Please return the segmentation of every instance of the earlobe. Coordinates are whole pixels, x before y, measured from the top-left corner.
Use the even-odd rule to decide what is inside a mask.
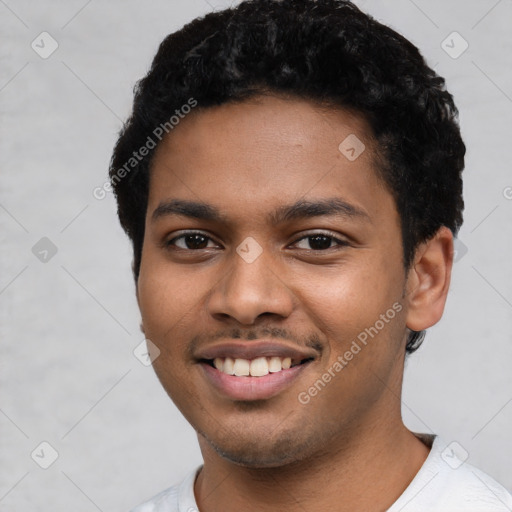
[[[406,320],[407,327],[412,330],[419,331],[429,328],[439,321],[443,313],[449,288],[453,261],[453,235],[450,229],[442,226],[432,238],[418,247],[413,264],[409,272],[406,285],[408,310]]]
[[[136,297],[137,302],[140,312],[140,303],[138,286],[138,282],[136,281],[135,285]],[[141,319],[140,326],[140,330],[144,335],[145,333],[144,325]]]

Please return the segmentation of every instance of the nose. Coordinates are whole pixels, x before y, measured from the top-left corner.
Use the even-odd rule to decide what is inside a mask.
[[[272,255],[264,251],[255,261],[246,260],[234,251],[227,273],[214,285],[208,298],[207,306],[210,314],[217,319],[225,320],[231,318],[244,325],[253,325],[259,316],[275,315],[284,319],[290,315],[294,307],[293,292],[285,284],[283,274],[272,261]]]

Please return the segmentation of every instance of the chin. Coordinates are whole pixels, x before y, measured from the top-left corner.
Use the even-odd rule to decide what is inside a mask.
[[[281,467],[295,463],[307,457],[311,449],[308,442],[299,439],[297,433],[286,432],[280,433],[278,437],[270,438],[268,432],[261,435],[251,435],[246,432],[234,440],[232,435],[229,439],[216,439],[203,433],[201,434],[209,445],[223,458],[237,465],[254,469],[260,469]]]

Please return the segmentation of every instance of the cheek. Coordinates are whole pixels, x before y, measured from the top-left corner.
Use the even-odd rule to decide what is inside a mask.
[[[183,386],[182,383],[190,380],[190,370],[191,364],[185,356],[187,352],[188,334],[194,334],[189,326],[194,325],[194,314],[197,319],[197,305],[199,300],[197,287],[193,286],[189,280],[182,277],[179,272],[172,271],[168,263],[155,261],[148,257],[141,266],[141,270],[138,282],[138,300],[146,337],[157,346],[160,352],[157,358],[153,362],[153,368],[163,387],[173,401],[179,404],[192,400],[191,392],[192,386]]]
[[[181,319],[185,319],[197,309],[199,303],[208,289],[206,276],[197,273],[182,266],[173,265],[163,256],[155,253],[156,251],[147,250],[143,255],[138,283],[138,300],[143,320],[148,328],[158,331],[168,329]]]
[[[307,273],[300,275],[294,280],[301,291],[297,293],[301,302],[314,308],[318,316],[331,320],[327,323],[332,322],[350,327],[360,325],[363,320],[376,314],[384,313],[380,309],[390,307],[400,292],[400,276],[394,269],[387,267],[377,259],[364,263],[360,261],[353,264],[349,263],[330,269],[327,273],[325,268],[310,268]]]
[[[366,330],[370,330],[374,337],[377,328],[379,338],[393,338],[405,328],[404,319],[400,313],[403,309],[401,302],[404,275],[400,260],[391,267],[387,257],[370,258],[362,264],[363,257],[356,265],[347,264],[327,273],[322,269],[317,271],[309,270],[308,276],[304,275],[297,279],[297,283],[304,283],[297,294],[299,300],[309,311],[310,318],[329,340],[330,359],[335,358],[346,350],[359,335],[364,339]],[[374,339],[367,334],[368,339]]]
[[[147,258],[143,261],[138,281],[138,301],[146,336],[162,350],[174,352],[180,348],[179,331],[184,322],[189,322],[194,308],[198,302],[197,287],[191,285],[189,280],[181,278],[178,272],[171,272],[170,265]]]
[[[147,331],[157,332],[176,317],[179,312],[180,302],[172,299],[174,295],[175,283],[172,282],[154,268],[150,271],[146,271],[143,265],[138,282],[138,290],[139,306],[143,322]]]

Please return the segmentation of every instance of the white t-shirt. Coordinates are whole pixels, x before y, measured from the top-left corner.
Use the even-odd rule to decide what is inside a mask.
[[[489,476],[464,461],[464,455],[460,453],[463,449],[456,443],[445,444],[438,436],[431,436],[424,434],[415,434],[432,447],[429,455],[415,477],[403,493],[387,512],[512,512],[512,495],[508,491]],[[188,475],[181,484],[170,488],[132,510],[132,512],[199,512],[194,495],[194,483],[201,466]]]

